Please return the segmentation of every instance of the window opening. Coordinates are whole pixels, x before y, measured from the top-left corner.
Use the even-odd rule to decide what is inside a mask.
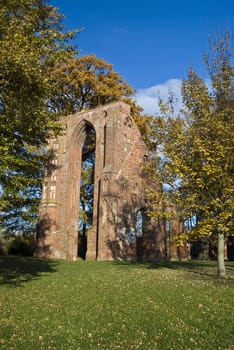
[[[143,238],[144,230],[146,215],[145,211],[142,209],[141,209],[137,212],[136,217],[136,228],[135,226],[136,234],[136,259],[140,261],[143,259]]]
[[[96,137],[95,132],[93,128],[87,125],[86,128],[86,135],[87,135],[82,148],[82,164],[80,186],[80,200],[79,207],[78,230],[78,256],[85,260],[87,249],[87,235],[93,224],[93,213],[94,191],[94,181],[95,159],[95,151]]]

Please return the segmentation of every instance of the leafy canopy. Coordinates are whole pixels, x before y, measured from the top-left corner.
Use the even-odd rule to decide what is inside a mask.
[[[227,33],[225,36],[211,42],[209,54],[203,57],[210,77],[210,85],[200,78],[192,68],[188,71],[188,76],[182,83],[183,109],[179,115],[175,115],[173,93],[167,103],[160,101],[162,115],[153,120],[151,138],[156,146],[152,156],[152,161],[148,169],[155,171],[155,175],[162,183],[166,184],[167,191],[163,191],[161,196],[150,191],[151,200],[159,206],[160,200],[164,197],[175,206],[182,221],[190,225],[189,230],[178,238],[178,245],[185,240],[191,240],[206,236],[217,235],[220,239],[225,235],[233,235],[234,219],[234,97],[234,73],[233,56],[234,34]]]
[[[163,115],[155,119],[152,124],[152,132],[151,137],[156,144],[156,152],[152,155],[155,159],[153,165],[163,183],[167,183],[169,191],[184,221],[196,215],[198,224],[188,235],[210,235],[220,229],[225,234],[231,233],[233,226],[234,188],[234,160],[233,156],[234,150],[234,93],[233,38],[229,34],[213,43],[210,54],[204,57],[211,81],[210,87],[197,75],[193,69],[189,69],[188,78],[182,82],[183,111],[177,116],[173,115],[173,95],[168,103],[160,102]]]
[[[56,9],[43,0],[0,0],[0,130],[0,174],[1,196],[0,200],[1,226],[9,226],[11,231],[17,230],[17,225],[21,223],[27,231],[28,219],[33,219],[38,202],[41,181],[43,153],[43,147],[46,143],[49,134],[56,131],[57,115],[48,110],[47,101],[53,93],[55,86],[51,77],[51,73],[55,67],[74,54],[75,48],[68,42],[74,37],[75,32],[64,32],[61,23],[63,16],[59,14]]]

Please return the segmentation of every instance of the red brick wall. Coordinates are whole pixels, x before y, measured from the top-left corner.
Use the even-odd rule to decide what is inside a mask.
[[[63,119],[64,133],[56,140],[51,140],[48,148],[54,155],[46,166],[45,178],[39,216],[39,226],[37,256],[41,256],[74,260],[77,259],[78,229],[81,162],[82,147],[86,136],[85,127],[88,124],[92,126],[96,133],[96,147],[94,193],[93,226],[88,235],[86,259],[136,259],[136,240],[134,234],[136,214],[139,209],[146,209],[147,205],[144,192],[145,182],[142,176],[142,168],[145,156],[148,152],[138,129],[130,115],[130,107],[122,102],[117,102],[85,112],[74,114]],[[150,223],[144,233],[141,244],[142,259],[152,260],[163,257],[162,247],[163,241],[159,226]]]

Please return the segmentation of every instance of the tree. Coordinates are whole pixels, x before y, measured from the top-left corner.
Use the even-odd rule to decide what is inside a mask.
[[[57,93],[50,99],[50,108],[57,112],[58,110],[61,114],[65,115],[92,108],[118,100],[124,97],[128,97],[133,94],[133,90],[123,79],[120,75],[113,70],[112,65],[98,58],[94,55],[88,55],[71,59],[59,66],[53,72],[53,77],[57,84]]]
[[[186,149],[189,150],[187,160],[187,168],[189,165],[189,174],[195,186],[194,191],[194,204],[197,208],[199,221],[194,233],[202,234],[203,232],[208,235],[215,234],[218,236],[218,271],[219,275],[225,275],[224,254],[224,235],[232,233],[234,216],[234,161],[233,157],[234,147],[234,91],[233,38],[227,33],[226,36],[213,43],[213,51],[204,57],[212,83],[212,91],[210,92],[208,88],[200,78],[191,70],[189,74],[188,79],[184,81],[182,91],[185,105],[190,113],[187,120],[188,126],[187,137],[188,143]]]
[[[114,72],[111,65],[92,55],[79,58],[74,46],[70,44],[70,40],[74,38],[76,32],[65,32],[62,23],[63,16],[45,0],[0,0],[0,48],[1,52],[0,61],[0,129],[1,133],[0,150],[0,222],[4,232],[30,231],[36,228],[38,206],[41,194],[41,186],[43,175],[43,165],[47,156],[45,152],[45,147],[49,138],[54,137],[60,132],[58,121],[62,116],[123,98],[130,104],[139,121],[140,110],[131,98],[133,91],[118,73]]]
[[[149,130],[148,137],[149,157],[144,166],[144,170],[148,179],[146,190],[146,194],[149,200],[150,205],[148,211],[148,215],[152,218],[157,221],[164,240],[164,259],[170,259],[171,253],[172,234],[174,235],[178,228],[177,228],[183,222],[183,213],[176,203],[175,196],[177,185],[177,180],[178,176],[173,170],[168,168],[168,164],[172,166],[172,161],[169,159],[171,150],[174,150],[174,142],[178,130],[180,130],[180,125],[179,118],[174,120],[174,96],[171,91],[169,99],[166,103],[159,98],[159,104],[162,115],[152,119]],[[179,246],[183,246],[185,241],[181,241]],[[175,138],[172,138],[170,133],[172,133]]]
[[[50,109],[63,115],[67,115],[87,109],[98,107],[99,105],[103,105],[120,100],[120,99],[129,104],[131,108],[131,113],[142,134],[143,137],[147,143],[148,128],[152,117],[148,115],[142,115],[143,109],[137,105],[133,97],[134,91],[130,85],[125,81],[121,75],[114,71],[112,65],[94,55],[87,55],[70,59],[55,68],[52,74],[53,78],[56,83],[56,92],[51,98],[49,102]]]
[[[56,9],[48,4],[47,0],[0,0],[0,131],[1,135],[0,142],[0,186],[1,190],[0,199],[0,225],[12,232],[17,231],[23,226],[25,230],[31,230],[32,226],[35,227],[36,211],[38,204],[42,175],[42,164],[44,157],[44,147],[47,142],[48,136],[58,131],[58,114],[54,113],[48,109],[47,101],[53,95],[55,86],[51,74],[55,67],[74,55],[75,49],[69,42],[74,36],[76,32],[63,32],[62,20],[63,16],[57,13]]]
[[[182,88],[182,94],[184,107],[182,115],[176,118],[169,113],[163,121],[161,141],[163,145],[163,169],[170,175],[167,179],[172,195],[173,200],[182,218],[186,221],[196,218],[196,224],[179,238],[184,239],[194,239],[200,237],[218,236],[218,275],[225,276],[224,253],[224,236],[232,234],[234,218],[234,157],[234,92],[233,37],[229,33],[212,43],[210,53],[204,57],[211,81],[210,87],[190,68],[188,78],[183,81]],[[168,105],[162,103],[162,110],[168,112]]]

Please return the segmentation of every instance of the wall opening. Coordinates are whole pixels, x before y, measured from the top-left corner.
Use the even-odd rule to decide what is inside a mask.
[[[143,259],[143,237],[145,225],[146,215],[144,209],[139,209],[136,215],[136,225],[135,229],[136,235],[136,259],[140,261]]]
[[[104,152],[103,157],[103,167],[105,167],[106,163],[106,141],[107,135],[106,137],[107,131],[107,127],[105,123],[104,130],[104,145],[103,154]]]
[[[78,222],[78,249],[77,256],[85,260],[86,256],[87,248],[87,237],[88,231],[92,228],[93,222],[93,215],[94,193],[94,182],[95,160],[95,155],[96,135],[95,131],[92,126],[87,123],[85,128],[86,136],[82,149],[82,159],[81,157],[82,164],[81,168],[80,189],[79,215]]]

